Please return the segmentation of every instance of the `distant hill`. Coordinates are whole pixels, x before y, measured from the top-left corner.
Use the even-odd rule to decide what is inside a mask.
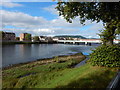
[[[86,39],[86,38],[80,35],[60,35],[56,36],[53,37],[62,37],[67,38],[68,37],[75,38]]]
[[[99,38],[87,38],[90,39],[101,39]]]

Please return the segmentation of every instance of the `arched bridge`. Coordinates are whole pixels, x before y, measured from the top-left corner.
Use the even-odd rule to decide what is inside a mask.
[[[67,43],[78,44],[82,43],[86,45],[92,44],[93,43],[102,44],[102,41],[99,39],[81,39],[77,40],[57,40],[58,43],[62,43],[66,44]],[[114,40],[114,43],[119,43],[120,41],[120,40]]]

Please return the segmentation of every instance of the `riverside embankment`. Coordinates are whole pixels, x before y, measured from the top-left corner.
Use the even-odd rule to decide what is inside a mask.
[[[20,67],[24,65],[29,65],[27,66],[33,65],[31,66],[38,65],[47,65],[47,64],[56,62],[61,63],[65,62],[69,60],[72,62],[68,64],[72,64],[69,66],[73,66],[77,64],[81,61],[82,61],[87,57],[81,53],[75,53],[77,54],[67,55],[57,56],[50,58],[39,59],[29,62],[22,63],[16,64],[11,65],[11,66],[1,68],[4,70],[10,69],[16,67]],[[73,61],[74,58],[75,61]]]
[[[81,53],[79,53],[77,54],[65,56],[59,56],[49,59],[42,60],[36,61],[29,63],[11,67],[9,68],[3,69],[2,73],[3,77],[3,88],[106,88],[109,83],[111,80],[115,75],[117,71],[115,68],[108,68],[102,67],[92,66],[88,63],[82,66],[77,68],[73,68],[74,66],[85,59],[85,56]]]

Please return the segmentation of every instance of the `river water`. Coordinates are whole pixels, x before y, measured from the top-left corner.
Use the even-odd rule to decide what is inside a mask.
[[[54,57],[52,56],[68,55],[81,52],[86,55],[87,55],[93,51],[90,51],[96,47],[98,46],[90,46],[80,45],[76,45],[60,44],[16,44],[14,45],[3,45],[2,48],[2,67],[5,67],[13,64],[17,64],[31,61],[34,61],[38,59],[49,58]]]

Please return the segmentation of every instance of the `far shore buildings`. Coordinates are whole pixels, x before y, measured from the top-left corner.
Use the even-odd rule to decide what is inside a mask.
[[[23,33],[21,34],[20,35],[20,41],[31,41],[32,40],[27,40],[26,37],[27,34],[29,34],[31,39],[31,35],[32,34],[27,33]]]
[[[43,42],[53,42],[53,38],[51,37],[43,36],[39,36],[40,41]]]
[[[46,36],[39,36],[40,41],[45,41]]]
[[[3,37],[0,37],[0,42],[20,42],[18,41],[27,42],[35,42],[33,38],[31,37],[32,35],[28,33],[22,33],[21,32],[20,37],[16,37],[15,33],[11,32],[6,32],[0,31],[0,35]],[[93,42],[97,42],[101,40],[99,39],[84,39],[76,38],[66,37],[68,38],[64,37],[57,37],[43,36],[37,36],[39,37],[39,41],[37,42],[48,42],[52,43],[53,42],[57,42],[59,40],[66,40],[70,41],[68,40],[78,41],[85,42],[83,41]],[[115,41],[114,39],[115,44],[116,43],[120,43],[120,34]]]
[[[15,33],[11,32],[3,32],[2,35],[2,40],[3,42],[6,41],[4,42],[9,41],[15,41],[16,36]]]

